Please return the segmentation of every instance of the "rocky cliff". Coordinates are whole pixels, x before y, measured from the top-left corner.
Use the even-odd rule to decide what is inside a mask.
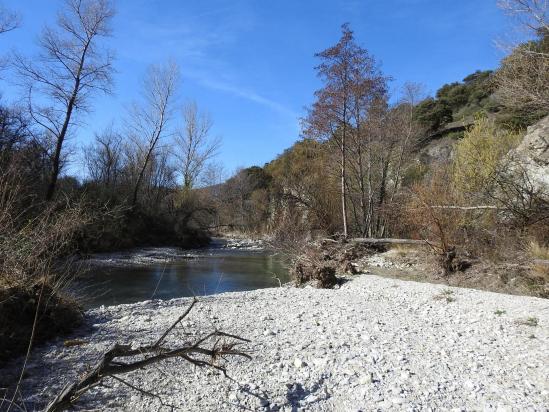
[[[534,184],[539,185],[543,185],[549,193],[549,116],[547,116],[540,121],[527,129],[527,133],[521,143],[513,152],[523,164]]]

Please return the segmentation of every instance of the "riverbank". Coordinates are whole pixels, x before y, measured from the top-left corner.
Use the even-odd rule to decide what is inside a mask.
[[[517,295],[526,295],[544,298],[549,298],[549,266],[536,265],[526,258],[497,262],[479,259],[470,263],[470,267],[464,270],[445,275],[435,254],[428,250],[411,247],[391,248],[384,252],[363,255],[352,263],[358,271],[363,273],[370,271],[380,275],[393,278],[441,284],[458,287],[471,288],[501,293]]]
[[[253,361],[231,360],[226,366],[232,381],[213,371],[194,368],[177,360],[128,375],[124,378],[136,386],[160,395],[165,402],[184,410],[305,410],[407,410],[457,408],[544,411],[549,401],[549,301],[537,298],[508,295],[383,278],[370,275],[359,275],[335,290],[274,288],[204,297],[184,323],[184,333],[201,334],[216,328],[248,338]],[[144,344],[154,341],[187,307],[189,298],[97,308],[86,312],[86,325],[73,336],[87,343],[67,348],[60,342],[35,350],[23,382],[23,393],[29,410],[39,408],[68,382],[73,380],[115,342]],[[82,398],[80,405],[87,409],[149,411],[160,407],[159,399],[139,393],[111,380]],[[9,380],[10,370],[2,370],[0,375]]]

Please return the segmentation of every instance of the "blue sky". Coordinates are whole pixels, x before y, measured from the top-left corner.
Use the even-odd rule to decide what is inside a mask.
[[[192,99],[211,114],[215,124],[214,133],[222,137],[223,143],[219,158],[229,172],[239,166],[262,165],[291,145],[299,136],[299,121],[319,84],[314,71],[316,53],[338,41],[341,23],[349,22],[359,42],[381,62],[383,72],[395,78],[390,87],[395,96],[403,83],[410,81],[424,84],[428,92],[433,92],[444,83],[460,80],[475,70],[496,68],[503,54],[494,43],[509,31],[509,22],[492,0],[248,0],[117,0],[113,37],[109,42],[117,57],[114,95],[95,98],[94,112],[85,117],[86,125],[78,130],[71,144],[76,147],[86,144],[94,133],[111,123],[120,124],[128,104],[138,96],[141,80],[149,64],[173,59],[180,65],[182,76],[179,103]],[[23,18],[23,27],[0,38],[0,54],[16,47],[22,53],[32,55],[35,51],[35,41],[44,24],[53,22],[62,0],[1,0],[3,4],[20,12]],[[0,86],[4,101],[15,100],[16,93],[5,73]],[[78,161],[70,167],[78,174]]]

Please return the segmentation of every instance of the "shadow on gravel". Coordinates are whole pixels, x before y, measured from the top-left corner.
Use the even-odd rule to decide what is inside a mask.
[[[310,389],[304,388],[302,384],[299,383],[287,384],[288,389],[286,395],[287,405],[291,407],[292,412],[297,412],[299,407],[300,408],[304,406],[300,401],[306,401],[307,406],[329,398],[329,394],[325,393],[317,393],[323,386],[325,378],[324,376],[319,379],[319,381],[312,385]]]
[[[260,389],[252,389],[247,385],[242,385],[238,388],[240,392],[257,399],[257,404],[266,411],[277,411],[286,407],[290,407],[292,412],[296,412],[304,407],[327,399],[331,396],[326,392],[321,390],[325,379],[323,375],[320,379],[309,388],[304,387],[301,383],[286,384],[287,388],[286,397],[286,402],[282,404],[273,404],[268,393]],[[246,404],[243,404],[241,398],[236,402],[226,402],[231,405],[247,411],[258,410],[252,407]]]
[[[338,277],[337,280],[337,285],[341,287],[343,285],[351,281],[353,279],[349,277]]]
[[[257,399],[260,406],[265,407],[267,411],[271,410],[269,397],[267,393],[259,389],[253,390],[247,385],[239,385],[239,391],[246,394],[251,396]],[[227,402],[231,405],[239,408],[243,410],[253,411],[257,410],[250,407],[239,402]]]

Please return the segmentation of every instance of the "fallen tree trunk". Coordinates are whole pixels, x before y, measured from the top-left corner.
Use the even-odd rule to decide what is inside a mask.
[[[130,345],[115,344],[113,348],[106,352],[101,360],[93,367],[78,381],[68,385],[46,406],[45,412],[56,412],[63,411],[69,408],[86,392],[92,388],[102,384],[103,379],[110,377],[133,389],[158,399],[164,405],[160,396],[139,388],[118,377],[118,375],[125,374],[165,360],[171,358],[178,357],[196,366],[203,367],[212,367],[221,371],[226,375],[226,369],[217,363],[220,359],[225,359],[226,356],[240,356],[251,360],[249,355],[234,348],[239,344],[250,340],[216,330],[191,343],[186,343],[180,346],[171,348],[164,345],[165,339],[173,330],[188,314],[196,303],[196,297],[187,309],[163,334],[154,344],[145,346],[137,347]],[[202,346],[213,340],[213,344],[209,347]],[[121,362],[125,358],[134,358],[130,361]]]
[[[347,241],[355,243],[382,244],[407,244],[428,245],[429,241],[424,240],[406,239],[381,238],[354,238]]]

